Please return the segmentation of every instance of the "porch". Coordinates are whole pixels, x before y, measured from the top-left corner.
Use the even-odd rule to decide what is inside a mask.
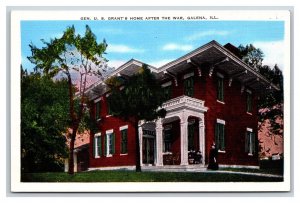
[[[158,119],[155,121],[146,123],[141,121],[139,129],[140,143],[140,162],[143,167],[160,166],[176,167],[179,166],[186,166],[190,167],[195,165],[195,167],[204,166],[205,148],[205,136],[204,113],[208,110],[204,105],[204,101],[186,96],[181,96],[170,100],[163,104],[162,108],[166,109],[167,113],[164,119]]]

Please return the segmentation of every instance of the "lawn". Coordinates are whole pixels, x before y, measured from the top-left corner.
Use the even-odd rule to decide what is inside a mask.
[[[249,175],[244,174],[224,173],[188,172],[140,172],[138,173],[134,171],[91,171],[78,173],[72,176],[62,172],[36,173],[30,173],[22,174],[21,179],[22,182],[278,182],[283,181],[283,178],[277,177],[272,177]]]

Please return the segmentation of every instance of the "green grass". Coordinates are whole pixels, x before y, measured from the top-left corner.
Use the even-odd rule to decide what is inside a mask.
[[[251,175],[247,175],[223,173],[210,173],[200,172],[196,173],[192,172],[140,172],[138,173],[134,171],[91,171],[89,172],[85,172],[77,173],[74,175],[70,175],[66,173],[61,172],[35,173],[30,173],[22,174],[21,179],[22,182],[279,182],[284,180],[282,178],[272,177],[266,177]]]
[[[219,170],[231,171],[238,172],[242,172],[259,173],[267,174],[278,175],[283,175],[283,169],[278,168],[268,169],[259,169],[243,168],[222,168]]]

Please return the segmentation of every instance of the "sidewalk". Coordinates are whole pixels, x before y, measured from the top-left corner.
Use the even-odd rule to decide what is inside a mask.
[[[175,166],[171,165],[169,166],[160,166],[162,167],[154,166],[144,166],[142,167],[142,171],[149,171],[153,172],[157,171],[162,172],[190,172],[209,173],[225,173],[232,174],[251,175],[260,176],[264,177],[268,177],[283,178],[283,175],[270,174],[264,173],[250,172],[234,171],[222,170],[222,168],[221,168],[218,170],[209,170],[205,167],[197,166]]]

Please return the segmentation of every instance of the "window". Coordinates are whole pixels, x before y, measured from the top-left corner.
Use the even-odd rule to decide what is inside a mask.
[[[215,126],[215,140],[216,148],[221,151],[225,151],[225,121],[223,120],[217,119],[217,122]]]
[[[218,101],[222,101],[223,103],[224,99],[224,80],[223,76],[219,75],[218,74],[217,85],[217,99]]]
[[[245,137],[245,152],[249,154],[249,155],[253,155],[255,152],[255,134],[254,134],[252,129],[248,128],[247,129]]]
[[[105,150],[106,156],[110,156],[114,154],[115,152],[115,135],[112,130],[108,130],[110,131],[106,131],[106,137],[105,144],[106,148]]]
[[[189,124],[188,127],[188,151],[195,150],[194,136],[195,128],[195,124],[193,123],[194,124]]]
[[[186,78],[184,81],[184,95],[191,97],[193,97],[194,91],[194,82],[193,77],[188,77],[190,78]]]
[[[99,158],[102,154],[102,150],[101,139],[101,133],[97,133],[99,134],[95,134],[94,139],[94,148],[93,153],[94,151],[94,156],[95,158]]]
[[[252,92],[251,91],[247,91],[246,93],[247,97],[247,107],[246,105],[247,112],[251,113],[252,111]]]
[[[171,152],[172,140],[172,131],[171,127],[167,126],[166,126],[164,130],[164,137],[163,137],[164,139],[163,152]]]
[[[171,99],[172,83],[170,80],[169,82],[167,82],[161,85],[163,89],[164,98],[167,100]]]
[[[163,87],[163,92],[165,100],[167,100],[171,99],[171,92],[172,90],[171,85],[169,86]]]
[[[129,129],[125,128],[127,129],[122,129],[121,132],[121,154],[125,154],[128,153],[127,143],[127,139],[128,135],[127,137],[128,132],[126,131]]]
[[[99,100],[95,105],[95,118],[96,120],[100,119],[101,113],[101,104]]]
[[[107,102],[107,115],[111,115],[112,113],[111,108],[109,102]]]

